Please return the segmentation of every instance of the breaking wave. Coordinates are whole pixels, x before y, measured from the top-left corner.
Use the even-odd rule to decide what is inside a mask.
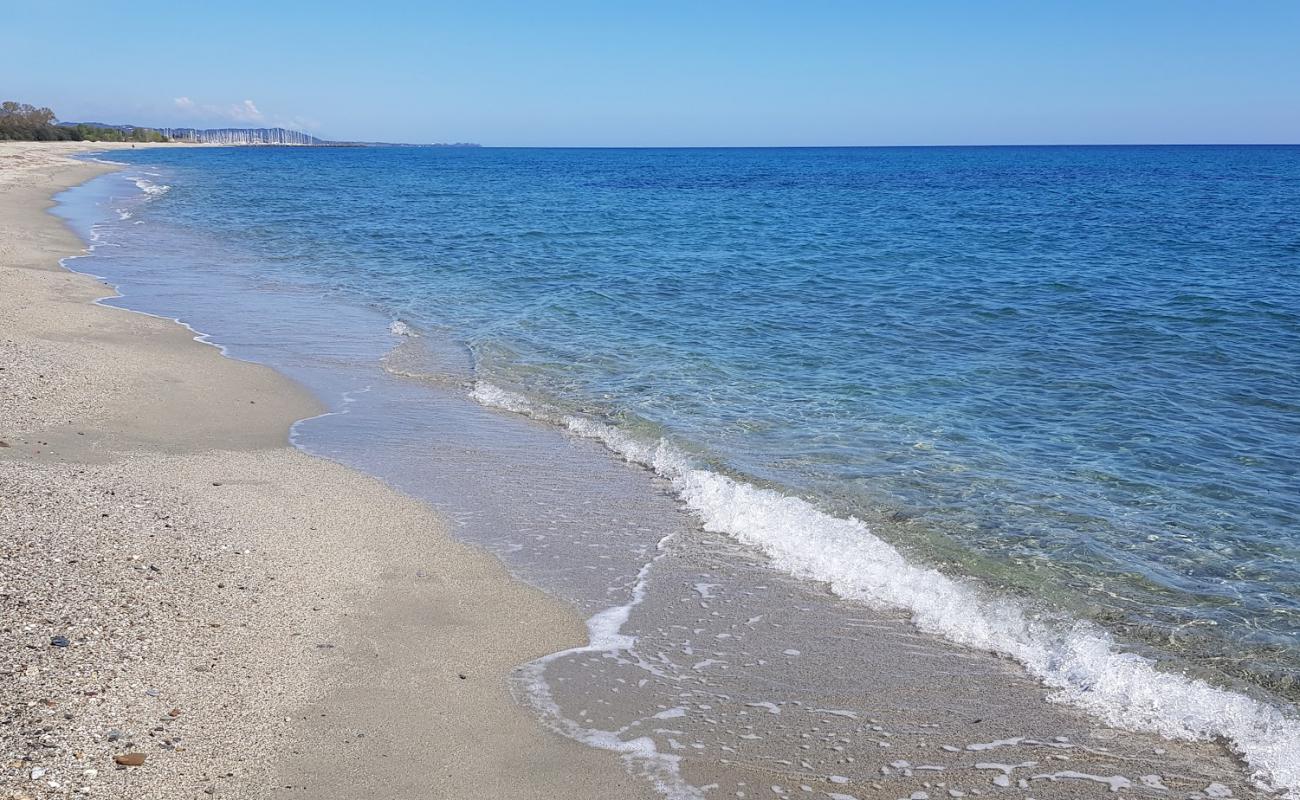
[[[638,440],[614,426],[583,417],[548,412],[521,395],[478,380],[470,396],[481,404],[555,423],[578,435],[596,439],[626,460],[648,468],[670,481],[679,500],[700,519],[706,530],[727,535],[766,554],[773,566],[799,578],[825,582],[836,595],[850,600],[908,611],[917,628],[966,647],[990,651],[1016,660],[1045,685],[1056,690],[1051,699],[1089,711],[1111,726],[1189,740],[1223,739],[1249,765],[1254,780],[1300,799],[1300,722],[1271,705],[1197,679],[1160,670],[1150,659],[1123,651],[1106,631],[1086,622],[1038,615],[1014,599],[994,596],[965,581],[908,561],[897,549],[874,535],[860,519],[829,516],[805,500],[696,467],[692,460],[663,439],[653,443]]]
[[[158,184],[151,181],[146,178],[140,177],[134,179],[134,184],[151,199],[155,199],[161,196],[170,190],[171,186],[164,184]]]

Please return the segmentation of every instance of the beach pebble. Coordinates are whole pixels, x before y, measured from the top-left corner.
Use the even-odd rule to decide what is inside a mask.
[[[51,645],[57,647],[69,647],[69,641],[65,636],[57,635],[51,638]]]
[[[121,754],[114,756],[114,761],[117,765],[135,767],[142,766],[147,756],[143,753],[131,753]]]

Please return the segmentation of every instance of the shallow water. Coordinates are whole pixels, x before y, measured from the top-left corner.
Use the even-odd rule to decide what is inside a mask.
[[[1014,590],[1052,595],[1073,609],[1294,698],[1300,601],[1300,380],[1300,147],[1181,147],[635,151],[259,150],[141,152],[126,158],[160,165],[177,187],[161,199],[170,225],[237,245],[263,279],[364,304],[420,327],[437,327],[471,349],[478,377],[560,411],[580,410],[653,441],[661,435],[721,470],[807,497],[834,515],[859,515],[908,552]]]
[[[625,609],[638,646],[560,655],[546,670],[585,672],[584,692],[611,692],[583,730],[636,732],[668,698],[660,686],[696,682],[733,700],[723,722],[687,705],[672,727],[728,725],[728,736],[660,735],[653,754],[700,746],[716,763],[738,747],[781,753],[739,713],[780,719],[778,738],[809,733],[789,716],[829,695],[856,696],[862,716],[859,665],[872,659],[870,642],[831,647],[825,634],[853,617],[811,585],[770,573],[769,562],[801,577],[829,580],[838,595],[904,609],[927,631],[1015,657],[1080,704],[1104,712],[1156,678],[1145,672],[1126,686],[1078,686],[1117,670],[1082,653],[1105,640],[1030,629],[1039,608],[1098,618],[1139,647],[1156,641],[1177,664],[1224,682],[1243,675],[1284,703],[1295,668],[1295,484],[1296,326],[1295,149],[1086,149],[969,151],[634,151],[630,152],[224,151],[133,154],[145,192],[117,176],[77,201],[121,209],[98,228],[102,248],[75,267],[123,282],[128,306],[182,317],[242,357],[274,363],[350,413],[299,425],[302,445],[371,470],[452,512],[468,536],[495,549],[517,572],[589,611]],[[889,692],[912,699],[905,721],[875,707],[881,728],[917,725],[926,664],[960,658],[925,637],[911,645],[927,654]],[[661,476],[613,466],[595,445],[465,403],[466,386],[476,397],[600,439]],[[1164,683],[1158,710],[1190,728],[1187,686]],[[916,562],[979,578],[991,600],[982,604]],[[578,699],[551,685],[566,724],[582,720]],[[1042,695],[1001,673],[1002,700]],[[903,618],[852,623],[914,637]],[[792,604],[802,609],[775,631],[762,621]],[[1260,724],[1259,707],[1230,707],[1247,729]],[[1067,723],[1051,715],[1034,723],[1046,741]],[[1264,723],[1265,739],[1296,734],[1281,718]],[[1029,597],[1007,612],[989,586]],[[396,317],[424,336],[397,336],[387,329]],[[1116,721],[1163,730],[1150,713]],[[1222,717],[1224,697],[1191,697]],[[784,650],[822,660],[810,672]],[[639,571],[645,602],[628,608]],[[646,770],[668,763],[631,752]],[[904,562],[876,533],[912,555]],[[812,642],[777,649],[781,637]]]

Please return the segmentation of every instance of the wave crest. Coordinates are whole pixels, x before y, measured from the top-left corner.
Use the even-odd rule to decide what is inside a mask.
[[[825,582],[837,596],[857,602],[906,610],[918,629],[961,645],[1013,658],[1044,685],[1056,690],[1051,699],[1087,710],[1111,726],[1201,742],[1221,737],[1250,766],[1252,779],[1270,788],[1286,790],[1288,798],[1300,798],[1300,721],[1265,703],[1201,680],[1159,670],[1151,660],[1120,650],[1108,632],[1086,622],[1033,616],[1023,604],[1008,597],[991,597],[973,584],[908,561],[897,549],[874,535],[860,519],[832,517],[804,500],[695,467],[690,458],[662,439],[654,443],[641,442],[613,426],[579,416],[548,413],[521,395],[478,380],[470,396],[481,404],[560,424],[573,433],[598,440],[627,460],[649,468],[671,482],[680,501],[699,518],[706,530],[727,535],[764,553],[774,567],[800,578]]]
[[[146,178],[140,177],[133,180],[135,184],[148,198],[155,199],[161,196],[170,190],[171,186],[164,184],[158,184],[151,181]]]

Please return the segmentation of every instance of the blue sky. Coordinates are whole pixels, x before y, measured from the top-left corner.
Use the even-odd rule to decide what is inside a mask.
[[[118,4],[63,0],[31,3],[5,2],[0,10],[0,97],[52,106],[62,119],[162,125],[291,125],[328,138],[419,142],[469,140],[491,145],[647,146],[1216,142],[1300,142],[1300,2],[1236,1],[950,2],[765,2],[562,2],[544,3],[281,0]]]

